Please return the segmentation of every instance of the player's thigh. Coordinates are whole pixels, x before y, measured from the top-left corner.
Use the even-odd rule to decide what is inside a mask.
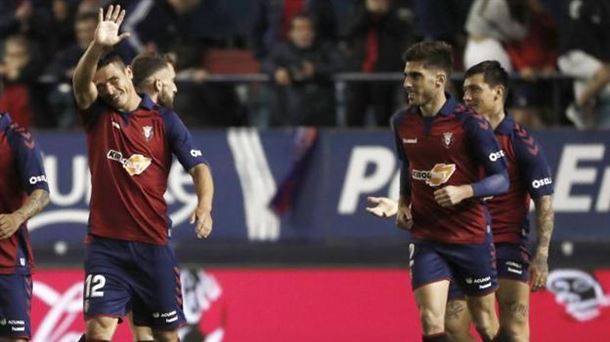
[[[85,276],[83,297],[84,301],[84,314],[86,319],[102,316],[116,318],[123,318],[127,313],[131,296],[130,281],[133,277],[125,266],[130,262],[126,251],[124,250],[125,244],[120,242],[105,240],[99,240],[96,238],[87,248],[85,259]],[[98,326],[104,326],[103,321]]]
[[[30,317],[32,286],[32,280],[30,275],[18,274],[9,274],[5,275],[0,275],[0,338],[11,341],[17,339],[29,340],[31,334],[30,323]]]
[[[423,330],[425,335],[427,335],[444,331],[444,320],[447,300],[447,296],[449,284],[449,280],[439,280],[420,287],[415,290],[414,293],[415,300],[418,307]]]
[[[134,337],[134,340],[139,341],[153,341],[154,338],[151,327],[145,326],[137,325],[134,320],[134,315],[133,311],[128,312],[128,317],[130,328]]]
[[[154,336],[154,340],[160,342],[177,342],[179,341],[178,337],[178,333],[177,330],[168,331],[160,330],[154,330],[153,332]]]
[[[412,289],[415,291],[421,287],[443,280],[449,281],[452,277],[450,268],[447,262],[439,252],[437,243],[419,240],[413,240],[409,245],[409,264],[411,277]]]
[[[529,302],[530,290],[528,284],[520,281],[505,279],[499,279],[500,286],[496,294],[500,310],[500,321],[503,326],[515,325],[522,326],[527,326],[529,318]]]
[[[154,330],[167,331],[173,331],[186,322],[182,307],[182,296],[179,270],[173,252],[169,246],[154,246],[143,244],[135,245],[141,258],[138,267],[140,278],[132,284],[134,291],[133,305],[134,323],[140,326],[148,326]]]
[[[490,233],[484,242],[479,244],[448,245],[442,251],[446,260],[449,260],[453,278],[466,296],[473,296],[480,297],[494,292],[497,288],[497,274],[495,262],[495,250]]]

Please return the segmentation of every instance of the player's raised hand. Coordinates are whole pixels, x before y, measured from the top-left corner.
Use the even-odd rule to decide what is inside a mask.
[[[530,275],[531,273],[530,282],[531,290],[535,292],[546,287],[546,284],[548,276],[548,257],[544,255],[536,254],[530,265]]]
[[[472,187],[469,185],[464,185],[460,186],[447,186],[437,190],[434,193],[435,199],[438,204],[443,207],[450,207],[460,203],[462,201],[467,198],[472,197]]]
[[[411,212],[411,206],[399,202],[397,211],[396,222],[397,227],[402,229],[409,230],[413,227],[414,221]]]
[[[95,33],[94,39],[94,43],[106,48],[112,47],[120,42],[120,41],[129,36],[129,33],[125,32],[119,35],[119,28],[125,16],[125,10],[118,5],[114,6],[110,4],[105,13],[102,8],[99,9],[98,22]]]
[[[208,237],[212,230],[213,222],[210,211],[204,209],[196,208],[194,212],[191,214],[190,221],[191,224],[195,224],[195,228],[194,228],[197,238],[201,239]]]
[[[397,214],[398,208],[397,202],[385,197],[376,197],[368,196],[367,200],[370,206],[366,207],[366,211],[377,217],[387,218],[393,216]]]
[[[0,214],[0,239],[6,239],[10,237],[18,230],[20,226],[24,221],[23,217],[15,212],[11,214]]]

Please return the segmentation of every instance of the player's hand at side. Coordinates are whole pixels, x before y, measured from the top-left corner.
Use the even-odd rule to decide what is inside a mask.
[[[202,209],[197,207],[194,212],[191,214],[190,221],[191,224],[195,224],[195,228],[194,228],[197,238],[201,239],[203,238],[207,238],[210,234],[212,230],[213,222],[210,210]]]
[[[370,206],[366,207],[366,211],[377,217],[387,218],[396,215],[398,210],[398,206],[396,202],[388,198],[384,197],[376,197],[368,196],[367,200]]]
[[[6,239],[10,237],[18,230],[20,226],[24,221],[23,217],[17,213],[13,213],[9,214],[0,214],[0,239]]]
[[[413,227],[414,221],[411,212],[411,206],[404,203],[403,204],[401,200],[398,205],[398,209],[396,219],[396,226],[402,229],[409,230]]]
[[[119,43],[120,41],[129,36],[129,33],[125,32],[119,35],[119,28],[125,16],[125,10],[122,10],[119,5],[114,6],[110,4],[105,13],[103,9],[99,8],[98,23],[94,37],[94,43],[100,46],[107,48],[111,47]]]
[[[463,200],[472,196],[472,187],[469,185],[464,185],[462,186],[447,186],[437,190],[434,193],[435,199],[438,204],[443,207],[450,207],[460,203]]]
[[[546,287],[546,285],[548,274],[548,257],[544,255],[536,254],[530,265],[530,275],[531,273],[530,282],[531,290],[535,292]]]

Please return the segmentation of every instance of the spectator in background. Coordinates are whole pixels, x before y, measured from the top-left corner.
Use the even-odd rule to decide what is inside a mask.
[[[523,39],[507,42],[506,48],[515,71],[525,80],[513,87],[512,102],[513,109],[512,113],[516,121],[535,129],[543,126],[542,113],[544,105],[551,102],[551,96],[550,87],[538,78],[555,74],[558,49],[558,33],[554,18],[547,13],[540,0],[528,0],[528,33]]]
[[[513,70],[509,56],[502,44],[511,40],[520,40],[524,38],[527,33],[527,28],[524,15],[526,11],[527,5],[526,0],[475,0],[470,9],[465,26],[468,34],[468,39],[464,53],[464,67],[467,69],[474,65],[486,60],[497,60],[509,73]]]
[[[29,40],[34,42],[41,48],[41,52],[52,52],[52,36],[53,32],[51,29],[51,12],[44,0],[2,0],[0,3],[0,41],[12,35],[21,34],[26,36]]]
[[[425,40],[438,40],[445,41],[451,44],[454,49],[454,56],[459,58],[454,59],[454,69],[461,70],[463,67],[462,53],[466,39],[464,28],[467,14],[473,0],[413,0],[413,11],[418,14],[415,19],[415,23],[418,33]]]
[[[392,0],[365,0],[355,5],[346,31],[345,44],[346,63],[349,71],[369,73],[380,72],[394,72],[402,68],[401,55],[409,43],[412,33],[409,12],[399,10],[392,4]],[[366,121],[366,117],[369,107],[372,106],[374,113],[374,120],[377,126],[388,126],[391,115],[397,106],[398,88],[395,81],[389,82],[350,82],[347,87],[347,126],[363,126]]]
[[[336,41],[337,32],[335,11],[331,1],[327,0],[256,0],[254,11],[252,33],[251,39],[255,57],[259,60],[264,60],[271,51],[275,44],[288,40],[288,35],[291,27],[292,17],[300,13],[307,13],[313,20],[316,34],[319,40],[326,40],[332,42]]]
[[[42,106],[39,102],[40,98],[38,86],[36,82],[41,69],[41,65],[38,51],[34,43],[29,41],[24,35],[19,34],[10,36],[3,42],[3,51],[2,60],[0,64],[0,79],[2,83],[0,94],[0,111],[5,112],[10,112],[14,121],[23,127],[27,128],[31,126],[34,120],[42,122],[38,120],[46,119],[39,115]]]
[[[58,128],[64,129],[73,127],[76,118],[74,104],[71,87],[71,82],[75,68],[80,58],[94,37],[96,27],[98,18],[96,12],[79,13],[75,20],[73,30],[76,37],[76,43],[57,53],[52,60],[45,72],[46,77],[55,84],[50,91],[47,98],[52,111],[56,119],[56,123]]]
[[[610,128],[610,55],[610,0],[572,0],[569,5],[568,19],[560,31],[560,56],[558,60],[558,65],[561,72],[574,78],[574,103],[567,108],[566,117],[579,129],[602,128]]]
[[[331,75],[340,68],[340,57],[332,46],[317,42],[313,19],[309,15],[299,14],[293,17],[288,41],[275,46],[263,65],[263,70],[271,76],[275,82],[276,90],[273,94],[273,107],[271,125],[314,126],[334,126],[336,122],[335,118],[334,83]]]
[[[75,14],[76,10],[75,6],[71,5],[68,0],[52,0],[51,9],[52,13],[51,26],[51,31],[53,32],[52,53],[49,57],[52,57],[56,51],[61,51],[69,47],[75,41],[74,28]]]

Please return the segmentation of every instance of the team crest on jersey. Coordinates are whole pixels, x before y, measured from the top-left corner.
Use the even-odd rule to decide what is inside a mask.
[[[447,182],[456,170],[456,164],[448,164],[440,163],[435,165],[431,170],[412,170],[412,178],[418,180],[425,181],[429,185],[434,187],[439,186]]]
[[[107,158],[121,163],[123,167],[127,172],[131,176],[138,175],[142,173],[151,165],[152,159],[144,156],[140,154],[134,154],[128,158],[124,158],[121,152],[114,150],[110,150],[107,154]]]
[[[151,126],[143,126],[143,134],[146,140],[149,141],[152,139],[153,135],[153,127]]]
[[[452,139],[453,133],[451,132],[447,132],[443,133],[443,142],[446,148],[448,149],[452,143],[453,140]]]

